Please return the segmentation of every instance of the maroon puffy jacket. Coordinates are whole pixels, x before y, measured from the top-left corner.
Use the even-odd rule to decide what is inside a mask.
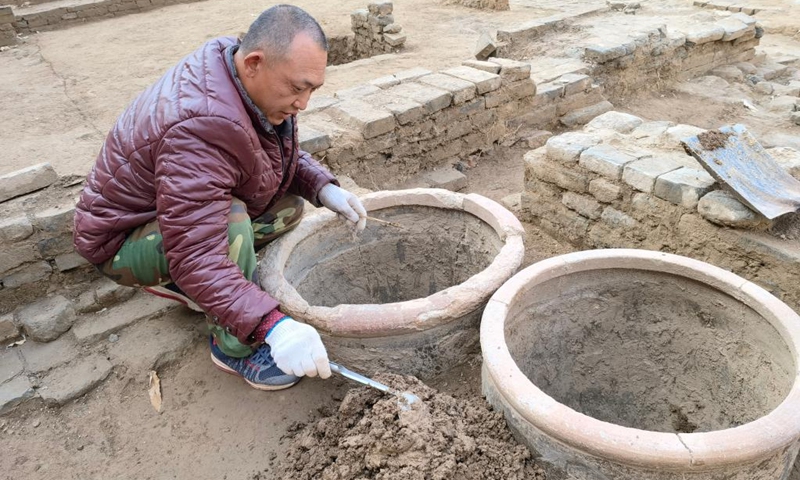
[[[181,61],[131,103],[117,121],[107,137],[82,193],[75,212],[74,244],[76,251],[94,264],[102,263],[116,253],[132,230],[157,218],[172,280],[211,316],[244,343],[263,317],[279,305],[272,297],[244,278],[238,266],[228,258],[227,219],[233,196],[245,202],[251,219],[257,217],[286,192],[298,194],[316,205],[319,189],[336,179],[306,153],[298,150],[296,119],[292,118],[292,134],[279,137],[272,128],[263,129],[249,101],[241,94],[226,62],[226,49],[236,44],[236,38],[219,38],[208,42]],[[287,168],[282,172],[282,155]]]

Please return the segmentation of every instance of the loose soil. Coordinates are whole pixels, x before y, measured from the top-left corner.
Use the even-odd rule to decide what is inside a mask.
[[[268,470],[252,478],[271,478],[277,480],[347,480],[366,479],[399,480],[491,479],[526,480],[545,479],[544,473],[533,461],[528,449],[514,440],[501,413],[495,411],[482,399],[458,399],[428,387],[413,377],[383,374],[375,378],[401,391],[410,391],[422,399],[409,406],[397,398],[366,387],[350,390],[336,411],[330,413],[319,420],[289,434],[287,453]]]
[[[710,130],[697,135],[697,137],[703,149],[711,151],[724,147],[729,136],[726,134],[718,130]]]

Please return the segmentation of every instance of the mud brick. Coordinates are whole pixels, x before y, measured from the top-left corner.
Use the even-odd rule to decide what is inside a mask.
[[[150,295],[138,295],[128,301],[103,311],[88,315],[83,315],[73,326],[72,331],[78,343],[83,344],[93,343],[134,323],[157,315],[175,307],[175,302]]]
[[[42,163],[0,176],[0,202],[44,188],[50,185],[58,179],[58,176],[52,167],[49,163]]]
[[[620,228],[628,230],[634,229],[639,225],[636,220],[624,213],[611,207],[606,207],[601,214],[601,220],[606,224],[613,228]]]
[[[554,184],[562,188],[579,193],[586,193],[588,189],[589,177],[586,175],[573,169],[537,156],[528,157],[531,152],[525,155],[526,169],[529,169],[534,177],[549,183]]]
[[[564,96],[564,86],[556,83],[546,83],[537,86],[537,91],[534,102],[534,106],[542,105],[554,102]]]
[[[662,175],[685,166],[674,159],[666,157],[658,157],[656,158],[647,158],[639,160],[626,164],[624,168],[622,178],[625,183],[638,190],[648,193],[652,192],[657,178]]]
[[[39,395],[46,404],[51,406],[62,405],[81,396],[94,388],[110,374],[113,368],[112,364],[102,355],[95,355],[90,357],[82,358],[75,363],[53,371],[42,379],[42,385],[47,388],[39,389]]]
[[[470,117],[470,121],[472,122],[473,126],[479,129],[483,129],[498,122],[497,116],[494,110],[489,110],[487,109]]]
[[[583,195],[568,191],[563,194],[562,199],[562,204],[567,207],[585,217],[592,219],[596,219],[600,217],[602,208],[601,204],[591,197],[586,195]]]
[[[696,45],[700,45],[711,42],[717,41],[722,39],[726,32],[723,27],[715,25],[711,27],[707,26],[701,27],[697,27],[690,31],[686,32],[686,42]]]
[[[315,95],[310,98],[307,107],[300,115],[305,115],[324,110],[329,107],[339,102],[339,100],[331,96],[323,95]]]
[[[33,224],[36,228],[49,234],[57,234],[70,233],[72,229],[75,207],[72,203],[69,204],[51,208],[35,213],[33,217]]]
[[[620,179],[625,165],[629,163],[637,160],[637,158],[622,152],[611,146],[607,145],[597,145],[586,150],[581,153],[579,163],[582,167],[616,181]]]
[[[483,32],[479,37],[476,46],[474,50],[474,54],[475,58],[479,61],[483,61],[489,58],[490,55],[496,51],[497,45],[489,33]]]
[[[498,64],[487,61],[475,60],[470,59],[462,62],[462,65],[468,67],[488,72],[494,74],[499,74],[501,68]]]
[[[486,107],[490,109],[501,105],[509,102],[511,99],[509,92],[505,89],[501,88],[501,89],[488,93],[484,96],[486,103]]]
[[[592,135],[579,132],[568,132],[566,133],[552,137],[546,142],[546,151],[549,159],[562,163],[573,163],[577,162],[582,152],[600,143],[600,139]]]
[[[460,66],[444,70],[442,73],[474,83],[477,89],[477,93],[481,95],[496,90],[501,87],[502,81],[501,77],[498,75],[464,66]]]
[[[587,129],[601,129],[612,130],[621,133],[629,133],[638,127],[643,123],[642,119],[633,115],[614,111],[610,111],[597,117],[587,124]]]
[[[406,34],[400,33],[387,33],[383,35],[384,41],[389,45],[393,47],[398,47],[404,44],[407,38]]]
[[[609,102],[604,100],[598,103],[572,111],[560,118],[560,123],[570,128],[587,123],[597,116],[613,109],[613,105]]]
[[[0,275],[27,262],[30,262],[38,258],[36,250],[32,245],[26,243],[7,246],[5,244],[0,251]]]
[[[335,92],[334,96],[341,100],[347,99],[364,97],[381,91],[380,87],[373,85],[363,84],[357,86],[346,89],[340,90]]]
[[[428,160],[433,164],[437,164],[442,160],[458,156],[462,149],[462,143],[459,139],[430,151],[427,155]]]
[[[393,2],[372,2],[368,4],[368,12],[373,15],[390,15],[393,11]]]
[[[6,414],[14,410],[20,404],[34,396],[35,392],[32,385],[27,377],[23,375],[19,375],[10,381],[0,385],[0,415]]]
[[[624,45],[605,46],[603,45],[592,45],[584,49],[584,57],[586,60],[598,63],[605,63],[623,56],[629,53]]]
[[[25,364],[26,369],[29,373],[38,374],[72,361],[81,353],[75,339],[70,335],[64,335],[51,342],[44,343],[36,342],[27,342],[20,347],[20,352]]]
[[[55,237],[47,238],[41,240],[36,243],[36,247],[42,258],[49,259],[54,258],[58,255],[73,251],[73,241],[72,234],[66,233]]]
[[[511,100],[519,100],[534,96],[536,93],[536,85],[534,81],[527,77],[526,79],[506,85],[501,89],[507,91]]]
[[[531,70],[531,64],[526,63],[504,58],[491,58],[487,61],[497,64],[501,67],[499,74],[504,81],[513,82],[530,78]]]
[[[485,110],[486,109],[485,98],[481,96],[471,101],[459,106],[455,109],[459,115],[471,115],[476,114]]]
[[[541,226],[546,230],[552,232],[555,236],[564,238],[571,243],[579,245],[583,242],[591,222],[579,214],[559,204],[546,218],[542,217]]]
[[[380,77],[369,82],[371,83],[369,84],[377,86],[382,89],[385,89],[401,83],[396,77],[392,75],[387,75],[389,76]]]
[[[393,114],[386,110],[375,107],[367,103],[357,99],[348,99],[328,108],[328,113],[333,116],[341,118],[346,124],[358,130],[366,140],[367,139],[392,131],[395,127],[396,122]]]
[[[385,90],[386,93],[396,97],[407,98],[423,105],[428,113],[434,113],[450,105],[452,100],[452,94],[448,91],[427,85],[423,85],[418,83],[410,82],[398,85]]]
[[[462,137],[472,132],[473,127],[471,123],[467,121],[460,122],[454,122],[450,124],[444,137],[446,141],[449,141],[457,138]]]
[[[330,138],[326,133],[320,132],[312,128],[299,124],[298,127],[299,145],[302,150],[308,153],[313,154],[330,148],[331,144]]]
[[[426,174],[425,177],[431,184],[431,188],[440,188],[452,191],[458,191],[467,187],[467,177],[462,173],[452,168],[448,168],[446,169],[433,171]]]
[[[589,91],[581,92],[568,96],[563,97],[561,101],[557,103],[557,110],[559,115],[564,115],[580,109],[594,105],[605,100],[601,92],[600,87],[590,89]]]
[[[368,20],[369,12],[367,9],[358,9],[351,13],[351,25],[353,29],[360,27],[366,24]]]
[[[15,17],[11,6],[0,6],[0,24],[9,24],[15,22]]]
[[[588,75],[572,73],[568,73],[556,79],[553,83],[563,85],[564,89],[564,95],[568,96],[588,90],[592,84],[592,79]]]
[[[598,178],[593,180],[589,184],[589,192],[598,200],[605,203],[609,203],[621,197],[621,187],[603,178]]]
[[[52,267],[47,262],[39,261],[23,267],[15,272],[4,277],[2,281],[4,288],[9,289],[17,288],[23,285],[34,283],[48,278],[52,271]]]
[[[447,75],[439,74],[432,74],[426,76],[420,77],[417,82],[428,85],[450,92],[452,95],[454,105],[462,104],[476,97],[476,88],[473,83]]]
[[[54,340],[71,328],[75,318],[75,311],[71,302],[62,296],[58,295],[38,301],[20,310],[17,315],[18,320],[25,333],[32,339],[39,342],[46,342]]]
[[[700,199],[713,188],[715,181],[706,171],[693,169],[683,167],[660,176],[656,181],[654,191],[655,196],[692,210],[696,207]]]
[[[0,241],[6,244],[16,242],[27,238],[33,234],[33,227],[27,217],[23,216],[1,219],[0,220]]]

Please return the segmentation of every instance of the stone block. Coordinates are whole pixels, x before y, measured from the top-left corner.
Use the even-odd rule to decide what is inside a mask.
[[[478,95],[481,95],[499,89],[502,83],[501,76],[484,71],[464,66],[458,66],[443,71],[442,73],[471,82],[476,86]]]
[[[33,217],[33,224],[36,228],[49,234],[57,235],[71,233],[72,229],[75,207],[71,202],[69,205],[64,205],[47,209],[42,211],[36,212]]]
[[[394,75],[389,75],[387,76],[380,77],[369,82],[371,83],[369,84],[377,86],[382,89],[385,89],[401,83]]]
[[[46,343],[42,343],[30,341],[19,347],[19,351],[25,366],[26,371],[32,374],[39,374],[50,370],[64,364],[72,361],[82,354],[81,350],[75,341],[74,337],[70,335],[63,335],[54,341]]]
[[[600,139],[594,136],[585,133],[577,132],[568,132],[566,133],[552,137],[546,141],[546,151],[549,159],[562,163],[576,163],[582,152],[600,143]]]
[[[429,75],[433,73],[429,70],[421,67],[416,67],[414,68],[405,70],[398,72],[393,75],[398,81],[402,83],[412,81],[417,79],[422,76]]]
[[[474,50],[474,55],[477,60],[485,60],[489,58],[489,56],[495,52],[497,48],[497,44],[488,32],[483,32],[479,37],[476,46]]]
[[[588,75],[572,73],[562,75],[552,83],[563,85],[564,87],[564,95],[567,96],[582,92],[590,88],[592,84],[592,79]]]
[[[130,299],[139,290],[136,288],[120,285],[108,279],[102,279],[95,283],[98,284],[94,290],[96,301],[101,307],[110,307]]]
[[[638,226],[638,222],[635,219],[624,213],[611,207],[606,207],[601,214],[601,219],[604,223],[613,228],[618,228],[626,230],[634,229]]]
[[[591,219],[595,219],[599,218],[602,210],[602,205],[593,198],[587,195],[583,195],[568,191],[563,193],[562,200],[562,204],[583,216]]]
[[[490,58],[489,62],[497,64],[501,67],[499,74],[504,81],[511,82],[515,82],[521,80],[529,79],[531,74],[531,64],[504,58]]]
[[[717,23],[718,26],[723,28],[725,32],[720,41],[731,41],[741,37],[749,31],[754,31],[754,24],[748,25],[741,21],[735,18],[729,17],[730,18],[723,19]]]
[[[336,98],[331,96],[325,95],[315,95],[310,98],[306,108],[300,115],[305,115],[316,112],[322,111],[333,105],[337,104],[340,101]]]
[[[394,116],[390,111],[375,107],[363,101],[356,99],[348,99],[328,108],[328,114],[335,118],[337,118],[347,125],[358,130],[366,140],[392,131],[396,125]]]
[[[55,257],[55,263],[57,268],[59,272],[63,272],[71,270],[89,264],[87,260],[77,253],[72,251],[71,253],[63,254]]]
[[[432,188],[440,188],[452,191],[458,191],[467,187],[467,177],[462,173],[452,168],[433,171],[425,174],[425,178],[429,181]]]
[[[614,111],[610,111],[596,117],[586,125],[586,130],[612,130],[619,133],[626,134],[631,132],[642,124],[643,120],[636,116],[630,114]]]
[[[660,176],[656,181],[654,192],[655,196],[692,210],[696,208],[700,198],[710,191],[715,184],[715,180],[706,171],[693,169],[683,167]]]
[[[402,46],[405,42],[407,38],[405,34],[401,33],[387,33],[383,35],[384,41],[389,45],[396,48]]]
[[[404,125],[421,120],[426,115],[426,108],[421,104],[407,98],[398,96],[391,95],[387,93],[382,93],[367,97],[364,100],[369,103],[389,111],[395,116],[399,124]]]
[[[74,363],[60,367],[43,378],[39,390],[39,395],[48,406],[60,406],[83,395],[93,389],[111,373],[113,366],[106,358],[100,355],[96,355],[80,359]]]
[[[598,200],[605,203],[613,202],[621,197],[621,187],[603,178],[597,178],[589,182],[589,192]]]
[[[626,164],[624,168],[622,178],[625,183],[638,190],[648,193],[653,191],[656,179],[660,176],[685,166],[673,159],[668,157],[655,157],[642,159]]]
[[[40,261],[25,266],[10,274],[2,278],[3,287],[7,289],[14,289],[29,284],[47,279],[52,272],[52,268],[48,262]]]
[[[554,184],[562,188],[579,193],[587,193],[589,180],[588,176],[582,173],[548,160],[532,153],[528,152],[524,158],[526,165],[526,169],[531,172],[533,177],[546,182]]]
[[[406,98],[423,105],[427,113],[432,114],[447,107],[451,104],[453,95],[449,92],[432,86],[413,82],[408,82],[389,88],[384,92],[395,97]]]
[[[103,311],[92,314],[83,315],[75,324],[72,330],[75,337],[79,343],[84,344],[94,343],[123,328],[136,322],[156,316],[176,306],[176,302],[150,295],[143,294],[135,297],[128,301]]]
[[[494,74],[500,74],[500,65],[487,61],[474,60],[470,59],[462,62],[462,65],[468,67],[488,72]]]
[[[4,244],[17,242],[26,238],[33,234],[33,226],[26,216],[19,216],[17,217],[0,219],[0,241]]]
[[[625,165],[637,160],[637,158],[628,154],[624,153],[609,145],[597,145],[583,151],[580,155],[579,163],[582,167],[616,181],[620,179]]]
[[[300,149],[310,154],[317,153],[328,149],[331,145],[331,139],[327,134],[306,126],[301,123],[298,126],[299,145]]]
[[[698,26],[687,32],[685,32],[687,42],[694,45],[699,45],[720,40],[722,39],[726,32],[724,28],[720,26]]]
[[[18,328],[14,323],[12,314],[7,314],[0,316],[0,349],[8,342],[19,337],[20,333]]]
[[[4,415],[14,410],[18,405],[34,396],[34,390],[32,385],[27,377],[23,375],[19,375],[10,381],[0,385],[0,415]]]
[[[336,91],[334,95],[337,98],[341,100],[364,97],[381,91],[381,88],[375,85],[369,84],[364,84],[353,87]]]
[[[55,295],[29,305],[19,310],[16,316],[21,327],[30,339],[39,342],[48,342],[54,340],[69,329],[75,321],[75,311],[71,301],[60,295]]]
[[[666,146],[678,149],[682,149],[680,142],[682,139],[695,136],[706,131],[705,129],[690,125],[680,124],[669,128],[664,132]]]
[[[459,105],[475,98],[476,96],[476,88],[474,83],[463,80],[448,75],[440,74],[432,74],[420,78],[416,81],[420,83],[432,86],[442,90],[449,91],[452,95],[452,101],[454,105]]]
[[[563,116],[559,120],[559,122],[566,127],[571,128],[586,124],[594,118],[613,109],[613,105],[607,101],[603,101],[593,105],[573,111]]]
[[[23,363],[16,350],[17,349],[7,349],[4,344],[0,350],[0,384],[5,383],[23,372],[24,368]]]
[[[614,45],[610,46],[597,44],[584,48],[584,56],[585,60],[602,64],[623,56],[629,53],[624,45]]]
[[[722,190],[714,190],[701,198],[698,204],[698,211],[702,217],[712,223],[723,226],[737,228],[752,228],[760,224],[762,219],[759,215],[751,210],[732,195]]]
[[[49,163],[41,163],[36,165],[22,169],[0,176],[0,202],[36,191],[52,184],[58,179],[58,175]]]

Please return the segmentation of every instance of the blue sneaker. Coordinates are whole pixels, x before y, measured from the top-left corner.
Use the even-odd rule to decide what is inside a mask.
[[[224,354],[216,344],[215,340],[211,336],[211,359],[215,366],[228,373],[242,377],[252,387],[261,390],[279,390],[289,388],[300,381],[300,377],[285,373],[277,367],[270,353],[270,345],[264,344],[248,357],[238,358],[231,357]]]

